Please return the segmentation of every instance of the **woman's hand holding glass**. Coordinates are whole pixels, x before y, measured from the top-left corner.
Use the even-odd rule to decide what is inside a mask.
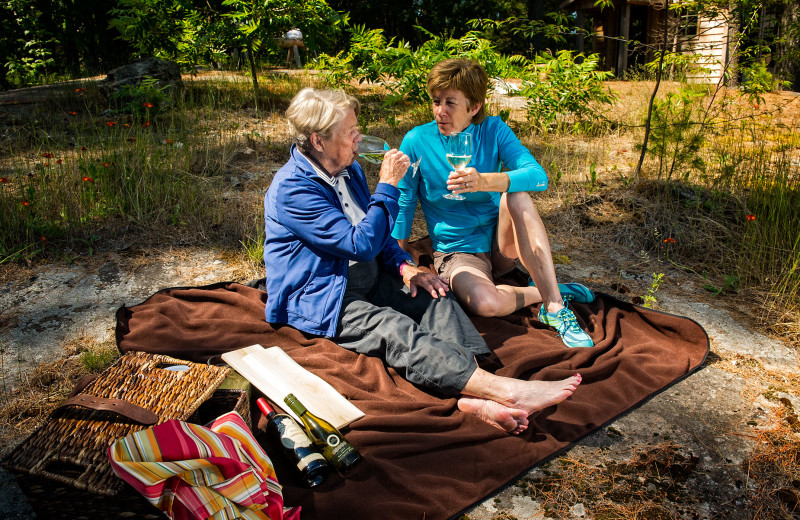
[[[389,144],[381,138],[374,136],[366,135],[362,135],[358,143],[357,154],[364,159],[374,164],[381,164],[385,158],[385,156],[390,150]],[[419,158],[412,166],[412,177],[416,175],[420,162]]]
[[[484,182],[482,175],[473,167],[468,167],[450,173],[447,182],[447,188],[453,193],[459,195],[463,193],[485,191],[483,186]]]
[[[396,187],[399,182],[404,176],[411,164],[410,160],[406,154],[396,149],[385,152],[381,166],[379,177],[379,182],[387,183]]]

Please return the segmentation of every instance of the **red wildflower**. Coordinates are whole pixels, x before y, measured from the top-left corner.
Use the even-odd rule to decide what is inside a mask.
[[[756,219],[755,215],[751,214],[747,214],[749,215],[746,215],[746,220],[749,221],[755,221]]]
[[[173,140],[171,139],[166,139],[165,142],[165,144],[173,144]]]
[[[77,115],[77,112],[73,111],[71,111],[70,110],[69,115],[73,116]]]
[[[81,146],[80,149],[81,151],[85,151],[88,149],[84,146]]]
[[[103,165],[102,166],[106,168],[110,166],[110,163],[106,162],[105,162],[101,164]]]
[[[144,121],[146,122],[142,123],[142,127],[144,128],[150,126],[151,123],[148,121]]]
[[[128,140],[126,141],[132,142],[136,141],[136,138],[134,137],[130,137],[126,139]]]
[[[676,241],[675,239],[671,237],[668,237],[663,240],[663,243],[670,243],[668,244],[676,243]]]
[[[30,204],[27,200],[23,200],[21,203],[21,205],[26,207],[30,205]]]
[[[142,106],[146,108],[152,108],[153,106],[153,104],[149,102],[144,102]]]
[[[108,127],[112,127],[118,124],[118,122],[112,121],[108,121],[110,122],[106,122],[106,123]]]
[[[124,123],[124,124],[123,126],[127,128],[128,127],[130,127],[130,124],[128,123]]]
[[[76,94],[78,92],[84,92],[88,89],[84,88],[76,88],[75,90]]]
[[[40,236],[40,241],[45,244],[46,244],[47,240],[47,238],[43,235]]]
[[[54,154],[52,153],[45,153],[41,155],[43,156],[41,157],[46,158],[53,158],[54,156]]]
[[[85,176],[81,179],[85,182],[93,183],[94,181],[93,177]]]
[[[44,166],[47,167],[49,166],[49,162],[46,162],[45,161]]]
[[[9,182],[9,180],[8,179],[4,177],[0,177],[0,183],[4,184]]]
[[[58,165],[62,164],[63,161],[61,159],[57,159],[59,160],[56,160],[56,164],[60,164]]]

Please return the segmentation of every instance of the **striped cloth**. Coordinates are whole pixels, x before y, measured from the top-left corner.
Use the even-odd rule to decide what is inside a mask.
[[[109,460],[114,471],[154,505],[176,520],[202,519],[223,520],[245,519],[250,520],[299,520],[300,507],[284,511],[282,492],[269,457],[257,442],[239,414],[231,412],[218,418],[207,427],[175,420],[170,420],[151,428],[133,433],[113,443],[108,450]]]

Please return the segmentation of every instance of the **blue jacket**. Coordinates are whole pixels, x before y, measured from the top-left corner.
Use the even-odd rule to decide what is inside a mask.
[[[363,169],[356,163],[347,168],[351,178],[345,179],[355,200],[367,214],[357,226],[352,226],[345,216],[338,197],[333,188],[318,177],[312,165],[293,144],[290,152],[291,158],[276,174],[265,196],[265,236],[264,251],[267,297],[265,312],[266,322],[285,323],[305,332],[331,337],[335,336],[341,306],[346,286],[349,261],[370,261],[378,257],[386,270],[393,273],[399,273],[399,265],[412,257],[400,248],[390,234],[399,210],[397,187],[380,182],[371,197]]]

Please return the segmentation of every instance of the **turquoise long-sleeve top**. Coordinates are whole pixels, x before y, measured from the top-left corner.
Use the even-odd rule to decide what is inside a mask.
[[[497,192],[464,193],[466,200],[453,200],[442,197],[447,193],[447,178],[453,169],[446,159],[447,136],[440,134],[435,121],[414,128],[406,134],[399,149],[409,156],[412,163],[421,158],[418,173],[413,178],[410,170],[397,186],[401,192],[399,200],[400,210],[392,232],[394,239],[407,239],[410,235],[418,201],[423,211],[434,250],[444,252],[489,252],[497,223],[501,193]],[[481,124],[471,124],[463,131],[473,133],[473,154],[468,166],[482,173],[505,171],[510,180],[508,192],[529,191],[544,191],[547,187],[547,176],[544,170],[508,126],[498,116],[486,117]]]

